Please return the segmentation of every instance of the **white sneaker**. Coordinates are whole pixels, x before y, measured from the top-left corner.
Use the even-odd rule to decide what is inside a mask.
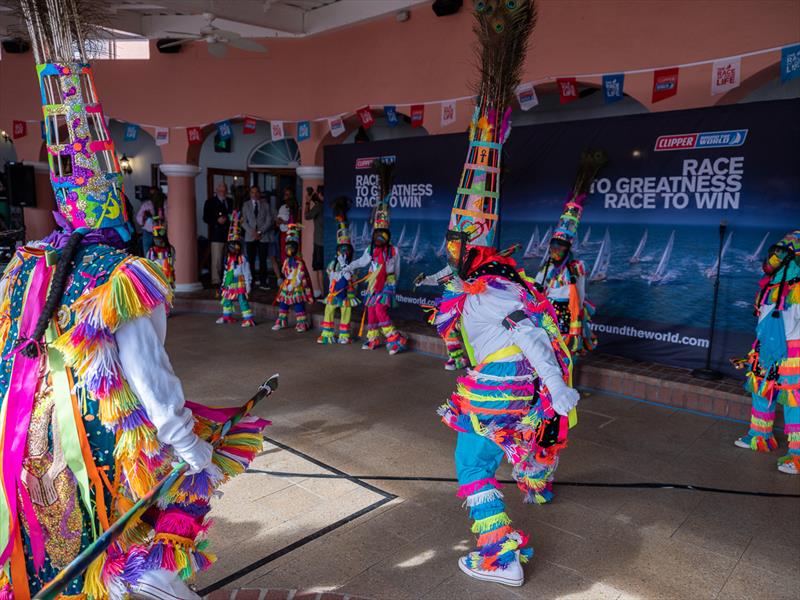
[[[453,371],[457,370],[457,368],[455,362],[451,359],[452,360],[448,360],[445,364],[444,369],[448,371]]]
[[[153,571],[145,571],[135,585],[131,586],[131,596],[138,600],[201,600],[200,596],[190,589],[175,572],[160,569]]]
[[[793,462],[789,462],[780,465],[777,467],[779,471],[788,474],[793,475],[797,475],[799,472],[797,468]]]
[[[746,441],[742,438],[737,438],[734,443],[737,447],[745,449],[751,449],[751,444]]]
[[[461,570],[469,576],[479,580],[517,587],[522,586],[524,582],[524,576],[522,567],[518,557],[504,569],[491,570],[473,569],[467,563],[467,556],[459,558],[458,564]]]

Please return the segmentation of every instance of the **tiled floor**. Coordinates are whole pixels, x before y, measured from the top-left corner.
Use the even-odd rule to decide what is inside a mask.
[[[798,499],[715,494],[680,490],[557,486],[555,503],[542,507],[524,506],[512,485],[506,487],[510,516],[530,535],[536,552],[523,587],[511,589],[475,581],[461,574],[455,562],[472,544],[468,523],[452,483],[366,480],[396,498],[300,546],[297,541],[387,497],[347,479],[318,479],[301,475],[331,474],[331,470],[288,451],[268,446],[253,468],[299,474],[289,477],[250,472],[231,482],[211,512],[217,523],[211,535],[221,559],[200,582],[201,589],[257,588],[262,599],[293,589],[294,598],[344,596],[379,599],[535,599],[724,598],[797,599],[800,586],[800,512]],[[438,422],[435,409],[450,392],[456,377],[432,357],[410,353],[389,358],[385,351],[363,352],[357,346],[327,347],[313,344],[315,335],[214,325],[210,315],[177,314],[170,319],[169,351],[190,399],[230,406],[244,401],[269,374],[281,372],[281,389],[257,411],[274,421],[269,437],[349,475],[452,476],[453,433]],[[776,472],[774,455],[759,455],[732,446],[742,425],[596,393],[583,398],[578,426],[572,430],[570,447],[564,452],[557,482],[668,482],[800,494],[800,479]],[[298,547],[283,554],[280,550],[294,543]]]

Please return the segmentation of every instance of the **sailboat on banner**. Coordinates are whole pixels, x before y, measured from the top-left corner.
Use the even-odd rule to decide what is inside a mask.
[[[644,233],[633,255],[629,260],[629,264],[637,264],[641,261],[641,257],[647,241],[648,235],[648,231],[649,230],[645,229]]]
[[[599,281],[604,281],[607,277],[610,263],[611,243],[609,230],[607,228],[603,238],[589,278],[590,282]]]
[[[443,239],[443,240],[440,247],[439,248],[436,253],[440,257],[445,255],[446,249],[446,239]]]
[[[535,249],[537,249],[539,244],[539,230],[538,225],[534,231],[530,238],[524,253],[524,258],[531,258],[535,256]]]
[[[552,228],[548,228],[545,233],[540,239],[538,244],[532,252],[531,256],[538,256],[547,255],[551,236],[552,232]]]
[[[727,237],[725,241],[720,255],[715,261],[712,266],[706,269],[704,273],[707,278],[715,278],[717,270],[720,265],[720,260],[724,260],[726,254],[729,248],[732,238],[733,232],[730,232]]]
[[[585,234],[581,243],[582,246],[585,246],[590,243],[591,230],[591,226],[589,226]]]
[[[657,268],[654,272],[647,276],[643,276],[651,285],[656,284],[664,283],[667,275],[667,269],[673,248],[675,235],[675,231],[673,230],[669,238],[666,246],[659,261]]]
[[[754,252],[746,257],[746,262],[758,262],[762,258],[762,252],[766,242],[770,235],[770,232],[767,232],[761,240],[758,246]]]
[[[421,230],[421,226],[422,225],[418,224],[411,251],[408,256],[404,258],[405,262],[410,263],[415,263],[421,261],[423,257],[419,254],[419,249]]]
[[[406,228],[405,224],[401,231],[400,235],[396,244],[392,244],[394,245],[398,248],[400,248],[403,244],[405,240]]]
[[[370,236],[369,221],[368,219],[364,224],[360,238],[361,244],[365,245],[369,243]]]

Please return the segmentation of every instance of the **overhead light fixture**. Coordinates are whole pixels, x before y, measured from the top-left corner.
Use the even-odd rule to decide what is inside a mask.
[[[133,170],[132,168],[131,161],[126,154],[122,154],[124,155],[119,159],[120,169],[122,173],[128,175],[132,174]]]
[[[641,150],[637,149],[635,149],[632,151],[632,155],[634,158],[638,158],[641,157],[642,153]]]
[[[396,13],[396,20],[399,22],[405,22],[409,20],[410,18],[410,11],[406,10],[402,10]]]

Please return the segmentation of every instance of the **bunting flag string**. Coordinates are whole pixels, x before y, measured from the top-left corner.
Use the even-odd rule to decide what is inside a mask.
[[[604,101],[608,104],[623,100],[626,76],[653,73],[651,104],[677,95],[680,70],[700,66],[711,65],[710,95],[719,95],[739,87],[742,81],[742,58],[780,52],[780,81],[785,83],[800,76],[800,42],[790,44],[746,52],[731,56],[696,61],[682,64],[624,70],[611,73],[591,73],[548,76],[520,84],[516,91],[519,107],[524,111],[530,110],[540,103],[534,86],[555,82],[561,105],[581,99],[577,81],[599,79]],[[447,127],[457,123],[457,102],[474,101],[474,94],[449,99],[396,103],[370,103],[349,112],[303,120],[277,119],[248,114],[239,114],[223,120],[199,125],[179,125],[169,126],[129,122],[118,119],[125,126],[124,141],[135,141],[141,128],[153,130],[157,146],[169,143],[171,129],[187,131],[187,140],[189,144],[202,143],[202,130],[212,123],[223,140],[233,136],[232,119],[243,119],[243,134],[255,134],[257,121],[276,124],[269,127],[273,139],[285,139],[284,124],[296,124],[296,139],[302,141],[311,138],[311,122],[325,123],[331,135],[336,138],[346,132],[344,119],[355,116],[362,127],[367,130],[376,123],[372,107],[382,107],[386,123],[392,128],[400,123],[397,106],[408,107],[411,127],[423,127],[426,106],[440,105],[440,127]],[[17,139],[27,135],[27,123],[42,123],[39,119],[13,120],[12,138]]]

